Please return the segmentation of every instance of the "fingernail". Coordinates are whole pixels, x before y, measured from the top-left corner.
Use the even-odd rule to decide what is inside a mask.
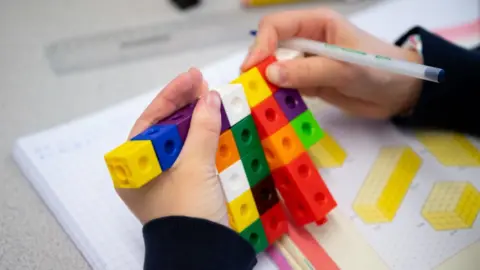
[[[219,94],[215,91],[209,91],[207,95],[206,94],[205,102],[211,111],[218,112],[220,108],[221,103]]]
[[[285,83],[286,78],[284,70],[278,65],[276,64],[272,64],[267,67],[266,73],[268,80],[269,80],[273,83],[277,84],[281,84]]]

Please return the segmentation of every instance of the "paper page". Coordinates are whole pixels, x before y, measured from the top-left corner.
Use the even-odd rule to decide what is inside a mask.
[[[477,140],[460,136],[454,139],[448,135],[442,135],[437,137],[427,136],[420,142],[418,138],[408,134],[402,134],[391,126],[368,121],[345,117],[334,109],[320,116],[319,121],[333,140],[326,141],[326,148],[335,149],[334,144],[344,151],[345,160],[330,168],[321,169],[321,173],[339,204],[340,208],[356,225],[390,269],[432,269],[459,252],[480,240],[480,221],[477,217],[480,201],[478,190],[480,190],[480,153]],[[330,154],[338,156],[340,150],[336,149]]]

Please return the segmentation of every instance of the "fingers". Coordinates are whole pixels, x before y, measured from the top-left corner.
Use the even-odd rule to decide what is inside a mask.
[[[301,89],[321,87],[336,87],[350,79],[350,69],[344,63],[321,57],[309,57],[277,62],[267,67],[266,73],[268,80],[274,84],[281,87]]]
[[[303,10],[285,11],[266,16],[261,20],[257,33],[255,42],[241,67],[243,71],[247,70],[257,63],[275,52],[279,41],[289,39],[295,37],[300,37],[323,41],[325,40],[327,32],[326,30],[329,26],[331,21],[340,16],[331,10],[317,9],[315,10]]]
[[[199,94],[198,98],[199,97],[200,97],[208,93],[209,91],[209,86],[207,81],[203,80],[203,82],[200,89]]]
[[[204,93],[208,91],[208,87],[203,80],[203,77],[201,73],[198,69],[193,68],[186,72],[181,74],[173,80],[157,95],[140,116],[135,123],[129,135],[130,138],[140,133],[153,124],[164,118],[187,104],[191,102]]]
[[[179,158],[179,163],[187,162],[189,166],[197,166],[202,164],[215,166],[215,160],[221,126],[221,114],[220,110],[221,106],[221,100],[219,94],[215,91],[209,91],[198,102],[193,113],[189,131],[186,140]]]
[[[364,100],[359,99],[346,96],[341,93],[335,89],[326,87],[327,88],[320,88],[316,89],[316,96],[322,99],[326,102],[331,104],[341,109],[346,112],[350,113],[354,115],[359,115],[365,117],[377,119],[383,119],[388,118],[389,114],[388,110],[384,110],[384,106],[379,106],[378,104]]]

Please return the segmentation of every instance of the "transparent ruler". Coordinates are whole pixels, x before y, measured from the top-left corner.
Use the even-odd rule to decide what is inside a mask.
[[[45,54],[53,71],[59,75],[137,60],[159,56],[163,54],[173,54],[214,45],[248,40],[252,38],[249,34],[249,30],[255,29],[262,14],[236,14],[190,16],[181,20],[129,29],[115,31],[87,36],[77,37],[59,41],[49,45],[45,49]]]

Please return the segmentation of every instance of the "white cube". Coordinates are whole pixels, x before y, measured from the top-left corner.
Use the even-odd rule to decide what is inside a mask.
[[[241,195],[245,192],[250,189],[246,173],[245,172],[244,167],[241,160],[240,160],[235,163],[221,172],[219,175],[220,181],[222,185],[224,193],[226,198],[229,203]]]
[[[229,84],[218,87],[211,89],[216,91],[220,94],[225,111],[231,127],[246,117],[251,114],[250,108],[248,104],[246,96],[242,84]]]

